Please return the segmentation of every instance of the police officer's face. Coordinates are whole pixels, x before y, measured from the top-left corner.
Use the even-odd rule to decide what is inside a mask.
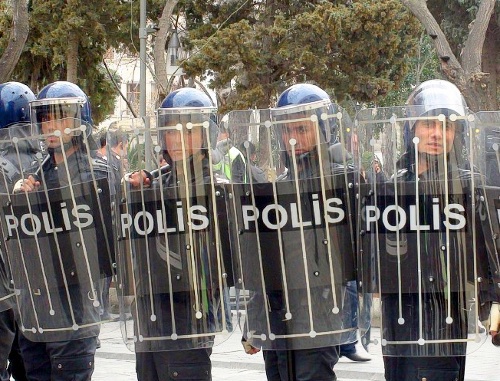
[[[418,120],[415,125],[415,137],[419,137],[418,151],[424,153],[432,155],[440,155],[444,153],[446,148],[446,153],[450,152],[453,146],[456,130],[458,128],[457,123],[446,120],[446,124],[436,119],[425,119],[421,120]]]
[[[316,128],[316,123],[308,119],[296,121],[283,124],[281,132],[283,141],[285,142],[287,151],[291,154],[292,152],[292,145],[290,141],[291,139],[295,139],[295,154],[300,155],[311,151],[315,148],[317,143]]]
[[[191,129],[187,129],[183,127],[182,131],[171,129],[167,130],[164,135],[165,145],[170,156],[173,161],[179,161],[188,158],[202,149],[203,139],[203,131],[202,127],[194,127]],[[183,154],[182,145],[184,144],[185,157]]]
[[[65,133],[66,128],[73,129],[75,120],[73,117],[66,117],[62,118],[51,113],[46,113],[41,119],[41,129],[43,134],[47,134],[49,135],[45,140],[48,148],[55,148],[61,146],[61,138],[64,143],[70,142],[72,138],[72,134]],[[56,131],[59,131],[61,137],[56,136]]]

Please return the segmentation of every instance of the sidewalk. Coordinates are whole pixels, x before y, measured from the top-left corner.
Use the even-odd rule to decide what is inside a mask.
[[[266,381],[262,354],[249,355],[245,354],[240,343],[241,333],[238,329],[226,338],[220,338],[213,349],[212,359],[213,371],[213,381],[243,380],[248,381]],[[94,376],[92,381],[136,381],[135,370],[135,355],[128,350],[122,340],[119,322],[103,323],[100,337],[102,347],[97,350]],[[477,351],[467,355],[466,381],[500,381],[500,348],[494,347],[489,338]],[[380,345],[371,344],[370,352],[373,356],[373,360],[368,362],[353,362],[345,358],[341,358],[335,368],[336,373],[339,381],[363,380],[368,381],[383,381],[383,366]],[[372,334],[376,340],[379,331],[373,328]]]

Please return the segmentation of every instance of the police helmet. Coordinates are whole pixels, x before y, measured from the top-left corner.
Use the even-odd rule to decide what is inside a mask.
[[[172,92],[166,96],[157,112],[157,117],[158,139],[164,152],[168,152],[168,149],[173,147],[166,147],[165,134],[174,131],[189,130],[197,126],[203,127],[203,138],[202,147],[197,148],[208,149],[209,147],[208,143],[210,142],[210,148],[215,148],[218,133],[217,129],[216,116],[217,110],[209,96],[202,91],[194,88],[182,88]]]
[[[87,137],[91,137],[93,122],[92,122],[90,102],[86,94],[82,91],[80,87],[73,83],[65,81],[57,81],[44,87],[37,96],[36,100],[31,103],[32,121],[36,128],[35,133],[41,133],[41,122],[46,120],[47,114],[52,114],[55,118],[60,120],[70,118],[74,119],[74,131],[73,135],[79,135],[79,131],[85,131]]]
[[[467,109],[465,101],[459,89],[453,84],[444,80],[435,79],[424,82],[414,89],[407,100],[406,104],[409,108],[409,116],[418,116],[431,115],[435,116],[442,112],[446,116],[453,114],[460,116],[465,116]]]
[[[432,79],[424,82],[415,88],[408,98],[406,104],[406,115],[411,118],[428,117],[434,117],[442,115],[449,120],[458,120],[460,128],[456,130],[458,137],[462,140],[466,125],[466,121],[463,117],[467,116],[468,109],[465,101],[459,89],[453,84],[447,81],[438,79]],[[407,146],[412,144],[412,140],[414,133],[415,119],[405,124],[404,134],[405,144]]]
[[[337,124],[336,119],[331,117],[334,114],[335,106],[326,92],[317,86],[312,84],[295,84],[284,91],[279,97],[275,108],[270,111],[273,119],[279,122],[293,119],[297,119],[298,115],[305,117],[312,117],[317,120],[325,142],[330,142],[335,132]]]
[[[30,123],[30,110],[29,103],[35,99],[35,96],[29,87],[19,82],[7,82],[0,85],[0,128],[5,128],[18,123]]]

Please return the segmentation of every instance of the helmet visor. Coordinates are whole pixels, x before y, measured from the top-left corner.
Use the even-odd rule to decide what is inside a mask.
[[[190,109],[184,108],[180,109],[168,108],[158,110],[157,117],[158,142],[161,149],[167,152],[171,160],[176,161],[186,159],[199,152],[213,146],[216,142],[217,131],[216,118],[216,112],[214,108],[196,108]]]
[[[79,98],[61,98],[59,99],[46,99],[38,101],[33,101],[31,104],[33,135],[41,134],[50,136],[55,134],[57,135],[61,134],[71,136],[76,136],[81,134],[82,130],[81,126],[84,124],[81,117],[81,110],[86,100]],[[87,128],[84,126],[83,131]]]

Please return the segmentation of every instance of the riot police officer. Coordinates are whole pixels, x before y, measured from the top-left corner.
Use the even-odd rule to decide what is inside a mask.
[[[211,153],[215,146],[217,136],[216,109],[209,97],[199,89],[183,88],[168,94],[157,111],[157,150],[169,165],[166,171],[158,169],[152,175],[143,169],[124,176],[130,187],[126,194],[127,209],[122,208],[122,214],[127,210],[134,213],[159,215],[159,210],[165,216],[157,222],[167,228],[168,234],[154,227],[148,237],[144,237],[136,231],[129,234],[134,259],[133,278],[133,292],[135,297],[131,307],[134,324],[133,330],[137,377],[142,381],[157,381],[179,379],[211,380],[211,356],[214,334],[225,329],[223,321],[227,316],[222,309],[228,305],[223,302],[224,294],[217,254],[221,234],[216,227],[217,207],[213,204],[214,186],[211,165]],[[141,199],[149,200],[143,206]],[[154,205],[155,212],[147,205]]]
[[[101,273],[111,273],[110,247],[105,244],[110,238],[103,218],[110,215],[109,195],[107,201],[100,196],[106,194],[108,173],[106,162],[90,155],[97,148],[91,139],[92,123],[90,104],[87,96],[77,85],[64,81],[58,81],[44,87],[31,104],[33,139],[42,143],[44,155],[40,156],[37,171],[17,183],[15,189],[20,200],[33,192],[40,198],[31,198],[30,209],[35,216],[49,205],[50,217],[47,223],[54,227],[48,237],[38,233],[34,243],[22,235],[17,239],[23,244],[36,246],[26,246],[39,253],[41,268],[32,263],[23,271],[19,270],[17,276],[21,291],[20,300],[20,324],[23,328],[20,343],[29,379],[49,381],[74,379],[90,381],[94,368],[94,360],[100,323],[97,285]],[[86,216],[85,230],[80,224],[72,224],[64,214],[58,216],[59,210],[72,207],[74,214],[78,210],[92,210],[94,214]],[[24,275],[29,281],[30,287],[24,285]],[[67,222],[59,227],[61,216]],[[102,262],[99,256],[103,253],[104,259],[107,263]],[[38,248],[45,243],[44,250]],[[97,185],[102,180],[105,185]],[[100,246],[107,246],[105,251]]]
[[[397,171],[390,182],[395,182],[394,190],[405,196],[417,192],[416,201],[420,205],[416,216],[411,217],[413,228],[400,233],[398,244],[400,254],[393,253],[393,259],[385,263],[395,263],[397,255],[405,269],[400,288],[381,292],[383,327],[383,350],[386,379],[390,381],[435,379],[450,380],[464,380],[468,327],[478,323],[467,316],[467,283],[472,283],[476,279],[488,279],[486,250],[475,210],[464,210],[463,223],[467,225],[470,236],[478,235],[476,239],[470,238],[464,240],[465,232],[449,224],[449,216],[443,224],[438,221],[438,201],[461,209],[467,194],[471,194],[473,173],[470,169],[465,151],[465,137],[468,132],[467,106],[458,88],[449,82],[441,80],[430,80],[419,85],[409,96],[405,110],[407,118],[403,131],[406,150],[396,163]],[[472,268],[459,264],[467,258],[466,263],[471,263],[477,255],[479,275],[471,276]],[[415,276],[411,263],[416,264],[418,257],[420,261],[421,275]],[[434,211],[431,226],[429,197],[433,197]],[[466,242],[472,240],[478,243],[476,247],[469,246]],[[411,240],[416,239],[416,245],[405,239]],[[473,219],[477,228],[473,230]],[[389,234],[386,241],[389,246]]]
[[[35,99],[35,96],[29,87],[19,82],[8,82],[0,85],[0,139],[2,143],[0,149],[2,158],[1,163],[2,180],[0,182],[0,187],[4,193],[8,187],[12,187],[13,183],[18,180],[24,170],[28,170],[34,159],[37,147],[21,145],[22,169],[17,165],[18,161],[14,146],[10,143],[13,137],[21,138],[29,135],[31,126],[30,121],[29,102]],[[10,356],[9,373],[14,371],[14,378],[25,377],[23,361],[19,354],[19,349],[17,339],[18,328],[14,318],[13,299],[13,292],[7,269],[7,258],[4,253],[0,253],[0,312],[0,362],[1,366],[0,377],[2,381],[10,379],[7,369],[7,361]]]
[[[243,344],[248,354],[262,348],[267,378],[271,381],[308,380],[336,380],[333,368],[339,357],[340,344],[356,341],[356,320],[352,314],[353,300],[345,295],[346,282],[354,279],[353,251],[354,231],[350,217],[354,199],[351,193],[352,174],[346,163],[347,155],[341,152],[339,162],[333,163],[329,150],[333,134],[341,136],[342,113],[331,101],[326,92],[313,84],[297,84],[284,91],[278,99],[276,107],[270,110],[256,110],[233,112],[228,118],[236,136],[241,136],[244,141],[234,143],[249,152],[250,146],[246,140],[257,136],[261,152],[268,152],[267,163],[270,182],[254,183],[250,174],[246,183],[231,182],[233,206],[227,208],[235,214],[230,217],[234,247],[238,249],[238,284],[250,298],[246,304],[246,318]],[[334,203],[339,208],[329,209]]]

